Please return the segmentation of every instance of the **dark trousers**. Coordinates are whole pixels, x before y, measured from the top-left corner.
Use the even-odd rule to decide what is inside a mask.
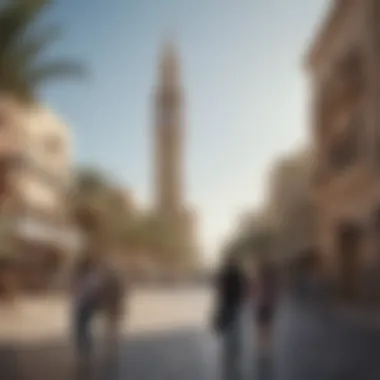
[[[74,312],[74,336],[76,348],[78,353],[87,355],[91,353],[93,347],[91,326],[93,318],[95,311],[93,307],[89,305],[82,305],[78,306]]]
[[[222,364],[221,368],[222,372],[222,380],[242,380],[242,373],[241,358],[242,354],[241,349],[241,343],[239,331],[238,321],[234,321],[230,323],[230,324],[222,334]]]

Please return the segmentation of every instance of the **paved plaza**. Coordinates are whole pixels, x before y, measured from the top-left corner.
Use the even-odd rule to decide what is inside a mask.
[[[165,379],[189,379],[209,380],[217,378],[217,341],[208,328],[209,313],[212,306],[212,293],[204,289],[182,289],[160,290],[137,290],[131,299],[129,316],[125,319],[122,327],[123,335],[118,354],[107,358],[102,352],[100,331],[98,352],[91,375],[86,371],[79,371],[75,366],[75,362],[69,342],[69,305],[64,299],[55,297],[23,301],[15,308],[2,311],[0,332],[3,344],[0,353],[0,379],[31,380],[52,379],[56,380],[83,379],[87,377],[93,379],[132,379],[136,380]]]
[[[275,380],[375,380],[380,379],[380,323],[368,323],[368,319],[362,315],[350,313],[346,311],[325,311],[311,304],[296,303],[292,300],[286,300],[281,306],[277,318],[275,337],[275,348],[274,352],[275,366]]]
[[[130,301],[126,305],[126,317],[123,322],[122,328],[123,334],[134,335],[144,334],[151,332],[189,327],[201,327],[206,325],[213,303],[211,290],[204,288],[186,287],[175,289],[137,289],[133,291]],[[70,332],[70,305],[67,298],[54,296],[21,300],[13,307],[0,307],[0,342],[32,342],[39,341],[39,342],[64,339]]]
[[[218,380],[218,342],[208,327],[209,313],[212,306],[212,294],[209,290],[180,289],[160,291],[138,291],[133,298],[130,320],[125,321],[120,349],[117,355],[102,356],[101,345],[91,373],[76,370],[67,334],[67,307],[62,300],[33,302],[24,309],[21,316],[13,311],[13,325],[10,311],[3,311],[1,329],[3,343],[0,349],[0,380],[7,380],[83,380],[87,378],[97,380],[119,380],[123,379],[144,380]],[[346,314],[333,313],[310,303],[305,303],[289,298],[281,302],[276,319],[272,357],[252,357],[255,373],[251,380],[270,380],[270,362],[274,362],[274,380],[378,380],[380,376],[380,324],[369,325],[365,320]],[[14,326],[6,333],[5,324]],[[257,354],[257,346],[253,349]]]
[[[208,332],[193,328],[184,328],[177,330],[156,332],[124,339],[122,346],[118,354],[111,357],[100,355],[94,362],[90,372],[76,367],[72,354],[67,344],[60,342],[45,342],[39,345],[25,346],[15,352],[3,353],[1,379],[34,380],[48,379],[61,380],[92,379],[101,380],[105,379],[114,380],[124,379],[147,380],[155,379],[160,380],[180,379],[187,380],[217,380],[216,352],[215,341]]]

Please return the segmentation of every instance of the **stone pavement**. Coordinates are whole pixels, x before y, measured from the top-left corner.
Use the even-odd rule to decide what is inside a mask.
[[[5,347],[0,351],[0,380],[120,380],[124,379],[143,380],[220,380],[220,368],[218,364],[218,345],[217,340],[210,331],[196,327],[149,333],[125,338],[117,355],[106,356],[100,352],[92,366],[92,371],[79,371],[75,364],[75,360],[68,344],[61,341],[54,341],[22,346],[16,345]],[[256,363],[256,376],[246,380],[269,380],[270,366],[269,358],[261,358]]]
[[[283,302],[278,313],[275,332],[274,363],[276,380],[380,380],[380,331],[377,326],[368,324],[363,320],[356,319],[333,310],[324,310],[315,305],[296,302],[289,300]]]
[[[180,379],[187,380],[213,380],[217,378],[216,371],[217,342],[206,326],[211,305],[210,291],[206,289],[183,289],[179,290],[135,291],[130,314],[122,326],[124,339],[118,357],[112,357],[107,361],[101,360],[105,355],[99,355],[96,361],[93,379],[100,380],[104,379],[115,380],[123,379],[142,380]],[[75,379],[86,380],[84,372],[78,377],[75,368],[75,361],[68,340],[68,301],[56,299],[42,299],[23,303],[18,311],[1,311],[0,316],[0,380],[70,380]]]
[[[143,302],[144,297],[140,297],[134,312],[136,323],[132,324],[141,328],[132,330],[125,337],[119,355],[108,362],[96,361],[95,380],[107,379],[112,380],[126,379],[139,380],[217,380],[217,342],[205,325],[207,318],[207,302],[200,301],[197,295],[183,294],[150,296]],[[274,333],[274,354],[275,380],[380,380],[380,330],[374,326],[350,317],[324,309],[313,303],[297,302],[291,299],[286,299],[281,303],[277,315]],[[86,380],[84,376],[75,378],[74,363],[68,344],[60,337],[51,335],[48,339],[20,343],[16,341],[0,348],[0,380]],[[256,364],[256,371],[262,373],[264,377],[256,377],[255,380],[268,380],[269,358],[261,358]],[[137,323],[141,315],[145,315],[145,321]],[[153,329],[152,321],[156,318],[159,322]],[[181,310],[176,312],[178,306]]]
[[[195,330],[189,329],[185,331],[177,331],[169,334],[165,333],[161,333],[138,340],[134,345],[130,345],[126,344],[121,354],[120,367],[120,373],[130,374],[130,378],[145,380],[155,379],[160,380],[217,380],[217,357],[216,342],[208,331]],[[136,377],[132,376],[134,373]]]
[[[129,302],[126,302],[128,312],[121,326],[123,333],[136,334],[194,326],[202,327],[207,323],[212,305],[212,292],[207,288],[187,288],[183,289],[135,289]],[[45,297],[20,299],[15,308],[6,308],[0,305],[0,343],[5,341],[10,342],[20,341],[25,342],[63,340],[70,331],[70,305],[68,297],[46,296]]]
[[[47,343],[9,350],[9,348],[0,353],[0,379],[5,380],[72,380],[80,378],[80,380],[94,379],[99,380],[117,380],[122,379],[145,380],[217,380],[217,372],[216,343],[209,332],[196,329],[183,329],[158,333],[150,333],[145,336],[135,337],[124,341],[118,355],[107,361],[99,359],[95,361],[92,374],[76,371],[73,357],[67,344],[55,342]]]

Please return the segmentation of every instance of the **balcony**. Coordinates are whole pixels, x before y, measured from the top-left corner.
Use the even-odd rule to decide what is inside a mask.
[[[20,216],[15,225],[15,232],[18,237],[25,240],[37,242],[44,244],[61,247],[66,250],[71,251],[76,251],[81,248],[84,242],[82,233],[77,229],[66,224],[60,223],[52,223],[52,221],[42,219],[38,217],[28,216]]]

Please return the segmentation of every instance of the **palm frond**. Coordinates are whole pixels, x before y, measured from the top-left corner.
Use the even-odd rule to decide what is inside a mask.
[[[20,39],[17,44],[13,47],[12,54],[16,56],[20,60],[29,63],[35,62],[40,56],[44,51],[47,48],[60,37],[61,33],[61,29],[54,25],[51,25],[35,33],[31,33],[27,35]]]
[[[51,4],[51,0],[0,0],[0,90],[7,92],[23,101],[29,101],[34,99],[38,86],[48,80],[63,78],[83,78],[85,71],[84,67],[80,64],[70,60],[58,60],[40,62],[45,49],[51,45],[59,35],[59,29],[54,27],[40,28],[34,28],[36,21],[42,12]]]
[[[95,169],[89,168],[81,168],[78,172],[75,178],[75,191],[81,195],[87,197],[92,194],[97,193],[104,193],[108,188],[108,179],[101,173]]]
[[[33,92],[23,72],[23,63],[13,57],[9,56],[8,55],[7,59],[0,59],[0,91],[1,91],[22,100],[29,100],[32,96]]]
[[[9,2],[3,6],[0,15],[0,50],[4,51],[8,49],[25,34],[34,22],[39,14],[40,15],[51,2],[48,0],[15,0]]]
[[[73,61],[67,60],[58,60],[56,61],[50,61],[31,68],[29,70],[27,74],[31,84],[35,85],[35,86],[47,80],[55,79],[70,78],[83,78],[86,72],[83,65],[79,63]]]

